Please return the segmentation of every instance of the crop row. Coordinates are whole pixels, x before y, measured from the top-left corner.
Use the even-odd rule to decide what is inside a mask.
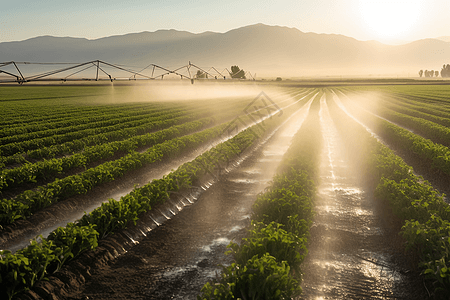
[[[134,223],[135,224],[140,214],[150,210],[154,206],[167,200],[172,192],[176,192],[182,189],[191,187],[204,175],[227,163],[257,141],[259,136],[265,133],[262,126],[255,125],[241,132],[226,142],[220,144],[199,156],[191,162],[184,164],[177,169],[161,179],[154,180],[141,188],[137,188],[127,195],[122,197],[119,201],[112,199],[90,213],[85,215],[77,223],[70,223],[64,228],[60,227],[50,234],[47,239],[40,238],[41,241],[33,241],[30,246],[18,251],[14,254],[6,250],[0,252],[0,273],[2,280],[0,284],[2,296],[11,298],[15,294],[30,288],[40,279],[44,278],[59,269],[63,263],[72,259],[80,252],[89,249],[95,249],[98,242],[98,237],[102,238],[110,233]],[[215,128],[208,133],[202,132],[204,142],[210,139],[210,132],[216,136],[221,134],[220,130],[224,130],[223,125]],[[282,118],[274,118],[266,123],[266,128],[271,128],[281,122]]]
[[[0,192],[12,187],[17,188],[24,184],[54,180],[56,176],[61,175],[77,167],[85,167],[90,163],[111,158],[120,153],[130,153],[144,146],[149,147],[173,138],[188,134],[205,128],[214,124],[214,119],[210,118],[205,118],[181,125],[175,125],[181,118],[176,118],[173,125],[166,129],[152,133],[133,137],[123,141],[117,141],[106,144],[93,146],[85,148],[82,152],[66,157],[55,159],[39,161],[40,162],[26,164],[17,168],[3,170],[0,175]],[[199,119],[194,117],[188,119]]]
[[[448,91],[447,87],[440,87],[434,86],[430,87],[424,86],[419,88],[415,88],[407,87],[409,88],[398,90],[397,88],[396,94],[400,95],[407,98],[421,102],[428,103],[434,103],[439,105],[446,106],[450,109],[450,102],[448,98]],[[438,89],[441,88],[441,90]]]
[[[20,122],[24,124],[46,122],[53,119],[63,119],[73,115],[82,115],[101,114],[108,111],[112,114],[133,108],[136,109],[149,107],[150,100],[145,102],[142,101],[131,103],[136,97],[133,96],[139,88],[122,86],[117,87],[95,86],[55,86],[51,87],[37,86],[27,86],[26,88],[12,87],[6,87],[2,89],[2,93],[0,99],[2,106],[7,113],[4,119],[0,120],[0,125],[6,126],[9,123],[15,123]],[[123,99],[127,102],[119,101]]]
[[[372,92],[368,92],[366,88],[358,88],[353,88],[342,89],[347,95],[349,91],[350,92],[355,93],[362,98],[366,98],[373,99],[374,94],[376,96],[375,103],[378,99],[382,99],[387,103],[394,103],[410,109],[416,110],[427,114],[439,117],[446,118],[450,118],[450,109],[441,103],[437,102],[426,103],[422,100],[414,100],[410,98],[406,95],[395,93],[385,89],[375,90],[376,95]]]
[[[419,117],[415,117],[393,111],[383,106],[378,105],[374,107],[370,105],[369,110],[382,117],[385,118],[394,123],[396,123],[403,127],[405,127],[424,137],[429,139],[436,143],[438,143],[448,147],[450,146],[450,128],[443,126],[427,120],[425,120]],[[360,106],[354,100],[352,106]],[[450,119],[447,120],[450,122]],[[351,97],[349,100],[351,101]]]
[[[42,131],[69,126],[79,125],[88,122],[106,121],[111,119],[127,117],[151,113],[154,111],[171,108],[167,105],[165,106],[159,103],[152,103],[143,107],[142,105],[136,108],[132,105],[118,107],[113,110],[109,109],[104,111],[98,110],[92,112],[78,111],[72,112],[68,111],[56,120],[43,120],[36,123],[31,122],[23,124],[16,124],[8,126],[3,126],[0,130],[0,137],[2,137]],[[44,110],[46,109],[41,107],[33,109],[37,111]]]
[[[410,103],[416,106],[421,107],[425,111],[429,110],[434,112],[437,115],[449,118],[450,112],[450,102],[447,101],[449,94],[445,95],[437,97],[439,98],[434,98],[432,93],[430,93],[426,96],[420,97],[412,95],[406,90],[403,90],[401,93],[397,92],[391,92],[390,95],[394,98],[405,103]]]
[[[430,121],[441,125],[446,127],[450,127],[450,118],[442,117],[432,113],[428,112],[424,112],[424,109],[428,109],[423,105],[409,105],[401,101],[398,101],[388,95],[380,95],[375,102],[367,99],[368,100],[364,101],[364,94],[360,94],[358,98],[363,100],[364,105],[370,105],[374,107],[384,107],[400,113]],[[347,95],[340,90],[340,94],[347,96]]]
[[[68,118],[76,118],[80,115],[91,116],[107,114],[113,115],[117,113],[121,113],[125,110],[138,110],[144,108],[151,107],[153,104],[126,104],[106,106],[92,105],[79,105],[65,102],[59,105],[45,100],[39,100],[36,104],[32,104],[25,102],[17,102],[14,104],[6,103],[8,104],[2,103],[5,107],[5,113],[4,118],[0,123],[5,128],[17,127],[38,126],[43,123],[55,123],[63,121]]]
[[[106,126],[102,127],[86,128],[82,130],[78,130],[75,128],[71,128],[75,131],[66,132],[40,138],[32,138],[33,133],[25,135],[31,135],[29,139],[25,139],[18,142],[0,145],[0,154],[3,156],[8,156],[16,153],[23,152],[53,145],[60,144],[77,139],[83,138],[89,136],[116,131],[128,128],[133,128],[145,126],[151,127],[152,123],[165,120],[169,116],[173,116],[177,117],[186,114],[182,111],[174,111],[170,110],[159,113],[155,116],[148,118],[144,118],[137,120],[121,122],[114,125]],[[54,130],[58,132],[58,129]]]
[[[312,103],[309,115],[295,136],[271,184],[264,193],[258,195],[253,207],[252,220],[248,235],[239,245],[233,242],[229,244],[230,251],[226,253],[234,256],[234,261],[229,267],[224,267],[219,279],[206,283],[197,299],[289,299],[301,293],[301,265],[307,253],[307,243],[313,215],[313,202],[315,194],[315,182],[318,165],[318,156],[321,140],[321,134],[318,119],[319,94]]]
[[[430,165],[433,169],[438,170],[447,176],[450,176],[450,149],[443,145],[434,143],[430,140],[426,139],[411,132],[388,121],[382,119],[368,112],[366,112],[353,106],[347,105],[346,107],[350,112],[354,112],[362,118],[373,128],[377,128],[376,133],[389,143],[390,145],[407,153],[412,153],[421,158],[424,164]]]
[[[204,112],[203,115],[207,115],[208,109],[201,109],[203,110],[198,110],[196,114],[190,114],[183,117],[186,114],[182,112],[174,114],[169,117],[162,117],[145,121],[144,124],[133,127],[129,127],[84,137],[63,143],[26,151],[26,156],[33,159],[52,158],[58,155],[65,154],[71,154],[84,148],[93,145],[99,145],[132,137],[140,134],[144,134],[150,131],[159,130],[187,121],[193,120],[193,117],[199,117],[199,113]],[[15,163],[17,164],[26,163],[27,161],[23,153],[15,153],[12,155],[4,157],[0,157],[0,167],[8,166]]]
[[[83,130],[109,126],[135,121],[141,120],[145,118],[151,118],[161,116],[168,113],[177,113],[188,110],[183,107],[174,107],[170,108],[161,106],[154,108],[136,111],[131,115],[128,113],[109,114],[89,117],[82,115],[75,119],[71,118],[67,118],[63,121],[55,123],[42,123],[38,126],[16,127],[1,130],[0,133],[2,136],[0,139],[0,145],[28,140],[67,133]]]
[[[192,114],[187,116],[182,117],[184,113],[179,113],[168,118],[164,116],[148,120],[144,120],[144,124],[126,128],[109,128],[110,131],[95,134],[86,136],[82,135],[77,138],[58,144],[52,144],[48,146],[43,146],[36,149],[30,149],[23,152],[18,149],[25,144],[35,144],[39,142],[39,140],[33,140],[29,142],[5,145],[5,148],[9,146],[8,152],[12,152],[12,155],[0,157],[0,166],[4,167],[16,163],[27,163],[28,161],[25,156],[32,159],[52,158],[64,154],[71,154],[92,145],[101,145],[109,142],[122,140],[128,138],[151,131],[163,129],[171,126],[183,120],[191,120]],[[46,139],[48,143],[55,137],[50,137]],[[61,139],[65,139],[63,135]]]
[[[391,102],[395,102],[405,107],[409,108],[431,115],[442,118],[449,119],[450,117],[450,109],[443,105],[439,103],[425,103],[418,100],[412,100],[408,98],[392,95],[386,96],[386,101]]]
[[[22,93],[22,97],[18,97],[18,101],[7,101],[2,103],[2,108],[0,124],[2,128],[28,126],[38,126],[41,124],[64,121],[68,118],[72,118],[76,119],[83,115],[88,117],[107,114],[114,115],[128,112],[131,116],[135,112],[152,107],[171,107],[179,102],[143,102],[122,104],[109,102],[109,96],[105,98],[108,102],[96,101],[95,94],[101,92],[100,96],[105,95],[111,95],[111,91],[102,87],[92,87],[90,90],[80,91],[84,88],[71,89],[67,87],[62,88],[58,87],[51,91],[47,88],[35,87],[28,87],[24,89],[11,88],[11,92],[6,91],[9,87],[2,90],[2,95],[13,99]],[[132,96],[136,89],[122,86],[116,92],[120,93],[114,97],[132,101]],[[186,107],[192,107],[209,103],[212,100],[197,100],[193,102],[189,101]],[[283,89],[283,94],[290,94],[299,89]],[[131,89],[130,93],[126,93],[126,89]],[[42,94],[34,97],[34,93]],[[52,92],[57,97],[52,97]],[[63,97],[66,92],[68,97]],[[85,94],[81,98],[80,94]]]
[[[84,194],[98,185],[106,182],[110,182],[122,176],[127,172],[155,162],[160,160],[164,157],[167,158],[193,149],[217,137],[231,123],[226,123],[200,132],[177,138],[155,145],[143,153],[139,153],[134,151],[116,160],[107,162],[75,175],[71,175],[40,187],[35,190],[28,190],[18,195],[13,199],[2,199],[0,203],[0,226],[11,224],[16,220],[25,218],[37,211],[54,203],[76,195]],[[211,122],[209,119],[203,119],[202,122],[199,121],[188,124],[187,128],[199,128],[205,126]],[[246,115],[240,119],[248,123],[253,121],[250,116]]]
[[[120,153],[128,153],[142,147],[148,147],[180,135],[184,135],[188,133],[185,128],[189,128],[190,133],[201,128],[191,126],[193,124],[177,125],[187,121],[196,120],[209,114],[207,110],[185,116],[171,118],[153,123],[154,128],[167,128],[156,132],[133,136],[125,140],[106,143],[84,148],[82,152],[77,153],[73,155],[55,159],[39,161],[35,163],[28,163],[22,166],[16,168],[3,170],[0,175],[0,192],[8,187],[16,187],[26,183],[42,182],[43,180],[54,179],[54,177],[77,167],[85,167],[90,163],[111,158]],[[220,121],[226,119],[229,115],[235,114],[235,110],[227,113],[223,113],[216,117],[216,121]],[[214,120],[211,118],[207,118],[211,124],[200,127],[213,125]]]
[[[361,125],[354,121],[334,104],[331,101],[332,115],[342,135],[352,146],[349,150],[349,154],[360,163],[364,178],[370,178],[374,186],[377,199],[389,203],[392,211],[404,221],[401,232],[407,243],[407,249],[414,249],[419,255],[421,261],[419,265],[423,273],[433,287],[438,298],[444,296],[448,299],[450,288],[450,250],[450,221],[450,206],[444,202],[443,197],[433,189],[431,185],[421,177],[414,175],[412,168],[404,163],[402,159],[394,154],[392,150],[380,143],[365,130]]]
[[[446,127],[424,119],[410,116],[396,112],[393,112],[387,109],[379,109],[378,114],[392,122],[396,123],[402,126],[412,130],[416,133],[424,137],[433,141],[433,142],[441,144],[448,147],[450,146],[450,128]]]
[[[448,86],[444,85],[406,85],[402,86],[402,85],[397,86],[389,85],[383,87],[383,90],[387,91],[390,93],[400,95],[406,97],[423,97],[423,99],[418,99],[419,101],[426,102],[437,102],[445,104],[447,101],[449,105],[450,103],[447,98],[448,94]]]
[[[383,105],[388,108],[394,111],[405,114],[410,116],[419,118],[427,120],[441,125],[446,127],[450,127],[450,118],[441,117],[436,115],[423,112],[416,108],[417,109],[408,108],[408,107],[392,103],[393,102],[388,102],[389,100],[383,102]]]
[[[159,122],[149,122],[149,124],[145,124],[134,128],[126,128],[99,134],[89,136],[59,144],[51,145],[47,147],[41,147],[37,149],[27,151],[26,154],[29,158],[35,159],[48,158],[52,158],[58,155],[65,154],[71,154],[84,148],[87,146],[101,144],[112,141],[120,140],[131,137],[138,134],[143,134],[151,130],[167,128],[163,126],[171,121],[167,120],[163,120]],[[13,164],[19,164],[26,163],[27,161],[23,154],[15,153],[9,156],[0,156],[0,167],[4,167]],[[197,107],[197,112],[210,112],[211,103],[205,103],[205,105]],[[229,104],[220,104],[214,105],[214,109],[225,107],[229,107]],[[243,102],[239,101],[237,106],[242,107],[243,110]]]
[[[84,194],[100,184],[112,181],[122,176],[127,172],[153,163],[162,159],[162,157],[169,157],[174,155],[183,151],[188,151],[217,136],[226,125],[221,125],[197,133],[166,141],[152,147],[143,153],[134,151],[116,160],[107,162],[75,175],[68,176],[61,179],[57,179],[51,183],[40,187],[35,190],[28,190],[18,195],[13,199],[2,199],[0,209],[0,225],[4,226],[13,222],[17,219],[25,218],[37,211],[54,203],[76,195]],[[207,118],[202,121],[189,124],[198,128],[210,122]]]

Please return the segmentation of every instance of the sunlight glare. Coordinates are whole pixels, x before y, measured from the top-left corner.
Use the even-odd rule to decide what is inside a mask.
[[[383,39],[398,38],[408,33],[418,21],[420,17],[423,0],[411,0],[407,1],[395,0],[360,0],[359,5],[360,13],[366,24],[378,37]]]

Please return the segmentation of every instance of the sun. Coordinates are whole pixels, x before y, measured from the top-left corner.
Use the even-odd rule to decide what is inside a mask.
[[[371,32],[376,38],[387,39],[396,39],[401,38],[411,32],[415,25],[419,24],[423,0],[411,0],[407,1],[391,0],[359,0],[359,7],[361,15],[365,24]]]

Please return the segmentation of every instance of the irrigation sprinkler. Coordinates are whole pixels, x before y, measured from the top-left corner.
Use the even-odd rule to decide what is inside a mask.
[[[5,76],[0,78],[0,83],[10,83],[15,82],[21,85],[28,82],[43,81],[59,81],[63,82],[72,81],[100,81],[107,80],[112,82],[116,80],[152,80],[160,78],[162,81],[166,75],[173,74],[179,76],[181,80],[185,79],[189,79],[193,85],[195,79],[200,79],[196,74],[200,71],[205,77],[205,79],[212,79],[216,80],[220,78],[226,79],[225,72],[226,70],[232,79],[234,74],[226,68],[220,73],[215,67],[210,67],[208,70],[190,62],[186,65],[173,69],[166,68],[152,63],[136,71],[131,68],[98,60],[81,63],[62,63],[54,62],[50,63],[34,62],[17,62],[13,61],[0,63],[0,74]],[[27,76],[25,74],[21,68],[22,65],[38,65],[50,67],[54,65],[66,65],[62,68],[52,68],[47,71]],[[94,70],[93,76],[80,76],[91,69]],[[116,72],[121,72],[128,75],[124,77],[112,76]],[[151,75],[146,75],[143,72],[151,67]],[[245,75],[255,80],[249,71]],[[155,75],[155,71],[162,71],[160,75]],[[196,69],[197,73],[192,73],[191,68]]]

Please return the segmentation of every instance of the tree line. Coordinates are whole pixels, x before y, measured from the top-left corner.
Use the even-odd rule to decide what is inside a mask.
[[[420,70],[419,72],[419,76],[422,77],[422,76],[427,77],[439,77],[439,73],[441,76],[442,77],[450,77],[450,64],[444,65],[446,64],[444,64],[440,72],[437,70]]]

